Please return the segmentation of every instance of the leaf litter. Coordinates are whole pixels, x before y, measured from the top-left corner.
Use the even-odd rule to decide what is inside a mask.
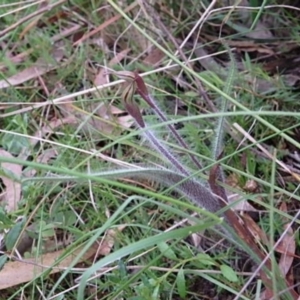
[[[103,101],[99,104],[89,104],[89,111],[80,108],[74,103],[76,103],[72,98],[67,101],[61,103],[57,105],[61,110],[62,114],[66,117],[75,116],[77,120],[77,123],[81,126],[81,130],[87,131],[90,133],[96,130],[97,135],[99,131],[104,134],[112,134],[116,129],[116,125],[120,125],[122,129],[127,129],[131,127],[133,123],[133,119],[130,115],[122,116],[118,116],[123,114],[124,111],[111,104],[108,104]],[[101,67],[99,71],[94,78],[93,83],[96,86],[100,86],[106,84],[108,81],[106,68]],[[130,50],[129,48],[123,50],[115,55],[108,63],[108,66],[113,66],[119,63],[126,57]],[[102,97],[102,93],[99,91],[95,91],[94,93],[100,100]],[[64,86],[60,86],[60,90],[64,90]],[[112,122],[113,119],[116,122]]]
[[[114,115],[122,114],[123,111],[113,106],[109,107],[109,109],[103,106],[97,107],[97,112],[101,118],[105,119],[106,118],[111,119],[111,114]],[[67,121],[69,116],[70,118],[73,113],[80,116],[77,120],[79,123],[83,121],[88,123],[86,117],[90,118],[90,112],[83,112],[74,105],[76,104],[72,102],[73,106],[67,108],[69,115],[64,117]],[[258,22],[258,26],[255,35],[252,37],[259,39],[268,37],[271,38],[273,37],[269,29],[268,30],[269,26],[265,26],[262,22]],[[240,44],[240,51],[274,54],[271,49],[268,49],[253,42],[253,46],[245,47],[243,48]],[[82,43],[90,36],[100,31],[105,27],[117,21],[120,16],[116,19],[109,20],[102,28],[98,26],[95,31],[87,32],[91,35],[85,35],[84,38],[79,42]],[[53,151],[49,151],[49,156],[44,153],[37,157],[37,160],[45,162],[56,154],[54,149],[50,149]],[[101,127],[102,125],[92,122],[88,125],[95,126],[99,125],[98,130],[105,132],[111,132],[109,128]],[[251,210],[257,210],[249,205],[242,209],[246,211]],[[285,271],[288,270],[289,262],[285,262],[282,267]],[[261,88],[256,90],[259,92],[266,90],[266,85],[261,85]],[[289,257],[292,252],[292,246],[290,250],[286,250],[286,253]],[[16,85],[26,82],[16,81]],[[30,26],[25,28],[25,33],[31,27]],[[283,243],[282,247],[283,249],[287,246]],[[100,82],[101,85],[101,74],[99,72]],[[249,5],[247,0],[245,3],[245,5]],[[95,107],[91,109],[93,113],[95,108]],[[54,131],[49,129],[49,133]],[[37,134],[36,137],[43,136]],[[35,24],[34,21],[30,24]],[[260,30],[262,33],[258,34]],[[28,156],[25,154],[24,158]],[[259,235],[259,228],[257,234]],[[133,4],[137,6],[137,3]],[[41,75],[37,75],[38,78]],[[251,20],[250,16],[248,19]],[[128,117],[132,119],[129,115]],[[120,121],[120,118],[117,119]],[[251,227],[252,225],[248,226]]]
[[[48,253],[44,254],[36,260],[30,259],[23,259],[19,261],[13,261],[6,263],[0,275],[0,289],[11,287],[31,280],[54,264],[57,260],[66,250],[60,250],[52,253]],[[63,107],[68,109],[68,115],[62,119],[53,120],[47,125],[43,127],[34,134],[32,138],[29,136],[30,148],[23,149],[18,158],[25,160],[31,155],[31,151],[41,140],[45,134],[53,133],[55,129],[66,124],[72,124],[81,123],[82,119],[78,118],[78,110],[69,103]],[[57,67],[56,65],[52,65],[38,61],[36,64],[22,71],[6,80],[0,81],[0,88],[5,88],[11,86],[16,86],[24,83],[27,81],[38,77]],[[8,212],[16,208],[17,202],[19,202],[21,195],[21,185],[6,177],[1,177],[8,192],[5,193],[5,199],[9,205]],[[113,246],[114,242],[114,231],[110,230],[105,238],[100,245],[91,247],[79,261],[85,261],[93,256],[103,255],[107,255]],[[53,148],[45,151],[34,159],[38,162],[47,163],[49,160],[57,155],[57,150]],[[73,258],[82,249],[80,249],[73,254],[62,261],[51,273],[56,273],[69,266]],[[15,177],[20,177],[22,173],[22,167],[17,165],[3,163],[2,167],[14,172]],[[31,242],[27,234],[23,235],[20,240],[18,248],[24,250],[30,248]],[[119,117],[122,127],[128,128],[133,124],[130,116]],[[106,134],[112,132],[107,127],[103,127],[103,123],[93,121],[92,126]],[[112,65],[118,62],[127,54],[129,50],[124,50],[111,61]],[[64,53],[62,50],[54,53],[56,63],[59,63],[63,57]],[[96,111],[105,118],[109,115],[107,109],[103,106]],[[104,77],[101,71],[95,79],[96,85],[100,85]],[[111,114],[122,114],[123,111],[111,105]],[[23,174],[25,176],[35,176],[36,170],[30,170]],[[5,156],[14,157],[2,149],[1,155]],[[16,191],[18,197],[12,198],[12,191]],[[19,271],[16,277],[16,270]]]
[[[15,261],[11,261],[6,263],[0,273],[0,290],[6,289],[32,280],[46,272],[52,274],[58,273],[63,271],[70,266],[75,258],[81,253],[84,248],[84,245],[78,249],[66,255],[66,251],[65,249],[45,254],[36,258],[24,259],[19,259]],[[79,263],[89,261],[91,262],[100,256],[106,256],[111,252],[117,233],[123,230],[125,226],[122,226],[115,230],[110,229],[102,240],[93,244],[79,259]]]
[[[282,254],[281,255],[279,262],[279,267],[282,273],[282,274],[287,275],[290,269],[295,258],[296,247],[296,243],[294,233],[292,228],[289,223],[287,218],[284,218],[284,229],[288,229],[287,233],[286,234],[283,238],[278,246],[278,248],[280,248]],[[287,212],[287,206],[285,202],[282,202],[280,207],[280,211]],[[290,279],[292,278],[287,278]]]
[[[57,49],[53,49],[52,56],[55,62],[56,63],[50,63],[41,58],[34,64],[33,65],[4,80],[0,80],[0,89],[8,88],[9,87],[13,86],[17,86],[26,82],[32,79],[34,79],[58,67],[58,64],[62,59],[64,55],[64,50],[61,48],[55,48]]]
[[[1,173],[0,177],[4,186],[5,186],[1,195],[1,201],[6,205],[6,209],[8,212],[12,212],[16,210],[19,202],[21,198],[21,183],[17,181],[20,180],[22,173],[22,166],[17,164],[3,162],[1,164]],[[13,158],[13,155],[6,151],[0,148],[0,156],[4,157]]]

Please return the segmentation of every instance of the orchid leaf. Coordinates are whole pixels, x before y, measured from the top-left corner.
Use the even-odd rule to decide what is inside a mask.
[[[111,178],[115,179],[124,178],[129,178],[150,179],[165,186],[169,187],[180,193],[199,207],[203,207],[210,212],[217,212],[222,208],[213,193],[209,189],[199,182],[185,175],[170,170],[144,167],[138,168],[130,168],[111,170],[91,174],[96,177],[102,177],[107,179]],[[60,176],[49,176],[47,177],[35,177],[25,180],[62,181],[75,181],[79,178],[67,176],[68,177]]]

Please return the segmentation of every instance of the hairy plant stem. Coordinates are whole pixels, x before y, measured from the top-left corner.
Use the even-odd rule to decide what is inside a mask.
[[[171,164],[173,168],[177,169],[180,173],[184,175],[189,176],[190,174],[186,169],[172,153],[164,146],[163,145],[150,131],[146,131],[144,134],[148,140],[156,150],[166,158]]]
[[[136,73],[135,74],[136,87],[137,89],[136,90],[139,94],[147,103],[154,111],[161,121],[165,122],[169,121],[168,120],[164,113],[159,107],[156,103],[156,101],[153,96],[151,96],[142,78]],[[178,133],[175,127],[171,124],[167,124],[167,126],[173,136],[181,146],[187,150],[189,150],[189,147]],[[194,155],[189,152],[188,153],[188,154],[195,165],[198,169],[202,169],[202,165],[201,164]]]
[[[175,139],[177,140],[182,147],[188,150],[189,150],[188,146],[181,136],[178,133],[176,129],[173,124],[168,124],[167,126]],[[168,121],[165,115],[161,110],[156,104],[156,102],[152,96],[150,94],[149,97],[150,101],[151,99],[152,104],[152,108],[157,115],[163,122],[167,122]],[[202,169],[202,165],[201,164],[194,155],[189,152],[188,153],[188,154],[195,165],[198,169]]]

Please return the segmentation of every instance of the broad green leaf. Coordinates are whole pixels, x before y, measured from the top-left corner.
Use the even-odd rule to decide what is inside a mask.
[[[64,213],[65,217],[65,222],[63,224],[66,226],[70,226],[74,225],[77,220],[77,218],[73,211],[69,210],[71,211],[67,211]]]
[[[8,251],[12,250],[15,245],[16,242],[19,236],[26,221],[25,218],[23,220],[15,224],[12,228],[8,233],[5,238],[5,244]]]
[[[41,226],[42,233],[41,231],[42,238],[52,237],[55,236],[55,225],[53,224],[47,224],[42,227]]]
[[[177,258],[175,253],[166,242],[161,242],[157,245],[158,247],[158,248],[164,256],[172,260],[176,260]]]
[[[157,284],[153,291],[151,296],[152,300],[156,300],[160,298],[159,295],[160,284]]]
[[[224,265],[224,264],[220,266],[220,270],[221,270],[223,276],[228,280],[232,282],[236,282],[238,281],[238,277],[237,277],[236,273],[230,266],[226,265]]]
[[[4,209],[0,207],[0,229],[5,229],[10,227],[14,224],[13,223],[7,216],[7,212],[6,214],[3,210]]]
[[[17,174],[10,170],[6,168],[1,167],[0,170],[0,176],[4,176],[10,179],[15,181],[20,182],[20,178]]]
[[[178,292],[181,298],[186,299],[186,293],[187,295],[186,287],[186,283],[184,270],[181,268],[178,273],[177,276],[176,281]]]
[[[17,155],[24,149],[30,149],[30,146],[29,139],[25,137],[13,135],[11,134],[4,134],[3,138],[2,139],[2,144],[6,149],[9,153]]]
[[[184,95],[187,97],[199,97],[199,93],[194,91],[187,91],[187,93],[186,91]]]
[[[204,265],[216,265],[215,261],[207,254],[203,253],[200,253],[197,255],[197,259]]]
[[[1,255],[0,258],[0,271],[1,271],[5,264],[8,259],[8,257],[5,253],[4,255]]]

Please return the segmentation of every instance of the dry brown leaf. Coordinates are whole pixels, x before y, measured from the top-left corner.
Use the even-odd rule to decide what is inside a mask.
[[[239,52],[243,51],[248,52],[257,52],[270,55],[274,55],[275,54],[273,50],[259,45],[256,45],[252,47],[240,47],[238,48]]]
[[[41,274],[43,272],[49,269],[53,265],[55,264],[56,260],[64,254],[65,250],[60,250],[55,252],[46,254],[36,259],[35,258],[29,259],[25,259],[21,261],[13,261],[6,263],[0,273],[0,290],[4,289],[23,283],[30,281]],[[82,249],[79,249],[72,254],[68,256],[61,262],[54,267],[50,273],[53,274],[59,272],[64,268],[69,267],[75,257],[79,254]],[[97,245],[93,245],[83,256],[80,261],[84,261],[90,258],[96,253],[97,249]]]
[[[271,39],[274,37],[270,29],[269,28],[273,26],[269,26],[265,21],[264,23],[264,18],[260,18],[256,23],[256,25],[254,29],[247,32],[245,29],[244,35],[252,39],[260,39],[262,40],[267,39]],[[253,13],[249,10],[236,10],[237,13],[243,21],[243,24],[239,24],[239,25],[242,29],[242,27],[248,28],[249,25],[250,27],[252,22],[251,13]],[[250,6],[249,1],[247,0],[239,0],[239,5],[244,6]],[[229,0],[227,5],[234,5],[236,4],[236,0]],[[269,24],[270,20],[268,20]]]
[[[17,64],[21,63],[26,60],[29,55],[35,50],[36,50],[42,47],[39,45],[34,45],[34,47],[27,50],[23,52],[19,53],[12,57],[7,57],[7,61],[4,63],[0,63],[0,71],[5,71],[3,70],[7,69],[8,62],[11,64]],[[57,34],[52,37],[51,38],[49,43],[54,44],[63,39],[76,32],[80,29],[80,25],[75,24],[71,27],[64,30]]]
[[[27,81],[38,77],[56,68],[56,64],[62,60],[64,54],[64,50],[62,48],[58,48],[53,51],[53,57],[56,63],[54,64],[50,64],[49,62],[46,62],[41,59],[37,61],[34,65],[30,67],[25,69],[17,74],[10,77],[4,80],[0,80],[0,89],[6,88],[12,86],[16,86],[21,84]]]
[[[254,51],[256,51],[260,53],[266,53],[270,55],[274,55],[275,51],[260,43],[258,43],[252,40],[227,40],[226,43],[228,46],[237,48],[238,51],[248,51],[249,48],[249,52]],[[216,43],[218,43],[222,44],[224,41],[220,39],[215,36],[202,33],[202,38],[207,40],[207,39]],[[241,67],[243,67],[242,64]]]
[[[119,226],[117,232],[116,230],[110,229],[108,230],[106,235],[98,244],[98,248],[95,257],[95,259],[101,255],[101,256],[105,256],[109,254],[110,253],[115,241],[116,235],[123,230],[126,226],[122,225],[123,226]]]
[[[50,161],[49,160],[57,156],[57,150],[55,149],[48,149],[44,151],[43,152],[43,153],[38,156],[36,160],[37,163],[41,163],[46,164]],[[37,171],[36,169],[30,169],[29,171],[25,172],[24,172],[23,176],[26,177],[33,177],[36,175]]]
[[[118,122],[122,127],[123,128],[128,129],[132,126],[134,122],[132,117],[129,115],[125,116],[118,117]]]
[[[238,211],[244,212],[245,211],[257,211],[257,209],[252,206],[246,199],[239,194],[234,194],[229,191],[227,192],[228,198],[228,200],[230,204],[235,203],[232,207],[233,210]],[[233,173],[232,173],[226,178],[225,183],[228,185],[236,189],[241,190],[241,188],[239,185],[239,179],[237,175]]]
[[[26,161],[28,156],[31,155],[30,148],[32,148],[39,142],[41,138],[43,138],[45,134],[50,133],[54,133],[53,129],[57,128],[65,124],[74,124],[78,121],[73,117],[75,116],[70,116],[65,118],[59,119],[55,119],[53,120],[47,125],[43,127],[34,134],[32,138],[30,136],[29,138],[29,142],[31,146],[32,147],[27,147],[22,150],[18,157],[18,158]]]
[[[252,179],[248,179],[245,184],[243,188],[243,190],[244,190],[250,193],[254,193],[258,191],[258,187],[259,187],[257,182],[256,181]]]
[[[208,55],[208,53],[205,49],[204,47],[200,47],[200,44],[198,47],[194,49],[194,52],[197,57],[201,57],[204,59],[199,60],[199,62],[202,66],[204,68],[209,71],[215,72],[218,74],[222,74],[222,71],[225,71],[221,65],[216,61],[214,57]]]
[[[242,217],[246,225],[252,233],[255,238],[266,245],[269,245],[269,239],[267,236],[252,218],[247,214],[243,214]],[[280,254],[285,255],[296,258],[299,258],[299,256],[295,255],[295,250],[290,252],[287,248],[286,244],[283,242],[278,245],[275,250],[278,253],[282,253]],[[292,250],[294,249],[292,246]]]
[[[90,111],[95,111],[95,115],[90,112],[82,109],[78,107],[69,101],[68,103],[61,103],[58,105],[62,110],[63,115],[68,116],[73,116],[77,119],[75,124],[80,126],[82,131],[93,135],[99,132],[106,134],[110,134],[116,130],[117,128],[114,116],[110,112],[110,106],[103,103],[99,105],[99,107],[95,109],[91,108]]]
[[[116,64],[120,63],[127,55],[130,51],[130,49],[128,48],[126,49],[125,49],[120,52],[114,57],[109,61],[108,66],[111,67]],[[103,85],[107,83],[107,75],[105,72],[107,71],[103,68],[101,68],[99,72],[96,76],[93,83],[94,83],[95,86],[99,86]]]
[[[269,40],[274,38],[273,34],[272,33],[268,28],[263,22],[258,21],[256,26],[254,30],[249,32],[246,32],[245,35],[251,39],[256,39],[260,40],[269,39]]]
[[[68,99],[68,102],[61,102],[57,105],[61,110],[61,112],[66,118],[71,117],[75,118],[75,123],[81,125],[81,130],[86,131],[90,134],[101,132],[105,134],[110,134],[117,129],[116,124],[122,125],[122,128],[129,128],[133,125],[133,120],[131,116],[126,116],[118,117],[118,115],[124,113],[124,112],[113,106],[105,103],[101,103],[96,106],[91,104],[89,111],[83,110],[72,103],[75,103],[73,99]],[[61,90],[65,90],[63,86],[59,86]],[[116,117],[117,119],[120,122],[116,122]],[[94,114],[90,113],[93,112]]]
[[[31,139],[30,142],[30,143],[32,147],[36,145],[39,141],[38,138],[42,138],[46,133],[51,133],[49,134],[55,133],[54,130],[55,129],[66,124],[73,124],[77,121],[76,120],[73,116],[68,116],[70,117],[59,119],[54,119],[49,122],[48,125],[44,126],[34,134],[35,139]]]
[[[50,11],[54,8],[62,4],[68,0],[59,0],[54,3],[50,5],[43,7],[40,9],[38,9],[33,12],[29,14],[26,14],[25,17],[19,19],[11,25],[9,26],[5,26],[3,30],[1,31],[0,32],[0,36],[2,39],[10,32],[17,28],[21,25],[35,17],[40,14],[45,12]]]
[[[82,247],[63,259],[60,263],[56,263],[59,258],[64,254],[65,250],[61,250],[50,253],[48,253],[37,258],[27,259],[20,261],[11,261],[5,264],[0,273],[0,290],[2,290],[16,285],[30,281],[37,277],[44,272],[49,269],[54,265],[50,273],[51,274],[57,273],[69,267],[74,259],[82,251]],[[105,238],[99,243],[94,243],[79,260],[79,262],[84,262],[100,255],[108,255],[110,252],[114,244],[114,239],[117,233],[117,230],[109,230]],[[120,231],[124,229],[124,226],[117,229]]]
[[[252,206],[245,198],[238,194],[230,194],[229,192],[228,196],[228,200],[230,204],[235,203],[232,205],[232,209],[236,211],[244,212],[257,211],[257,209]]]
[[[243,214],[242,218],[247,227],[255,238],[255,240],[263,243],[267,245],[270,243],[266,234],[254,221],[248,214]]]
[[[294,237],[293,232],[294,231],[290,228],[285,236],[281,242],[275,250],[282,253],[279,263],[279,268],[281,272],[281,274],[287,277],[286,280],[289,289],[293,297],[293,299],[299,299],[299,295],[296,293],[292,287],[294,282],[293,277],[287,275],[292,265],[295,255],[296,246]],[[274,299],[274,295],[272,291],[270,289],[266,289],[261,295],[261,299]],[[286,203],[282,203],[280,209],[282,211],[287,211]],[[286,224],[285,228],[290,225]]]
[[[17,182],[10,178],[6,177],[2,174],[0,177],[2,181],[5,186],[5,190],[3,194],[1,196],[1,200],[5,202],[7,206],[7,211],[9,212],[13,211],[17,209],[17,205],[20,200],[21,196],[21,183]],[[13,174],[17,178],[21,176],[22,172],[22,166],[16,164],[3,162],[2,164],[1,162],[1,167],[2,171],[4,169]],[[4,157],[13,158],[13,156],[8,152],[2,149],[0,149],[0,156]]]
[[[265,245],[269,245],[269,239],[266,234],[262,230],[254,221],[248,214],[243,214],[242,218],[248,228],[256,239],[257,240],[265,244]],[[278,253],[282,254],[282,256],[287,255],[287,256],[295,258],[299,258],[299,256],[295,255],[295,250],[294,252],[290,252],[285,243],[281,243],[276,247],[275,251]]]
[[[296,249],[296,244],[293,229],[290,227],[287,232],[278,246],[283,252],[280,258],[279,265],[280,271],[281,269],[282,274],[287,275],[287,274],[291,267],[294,260],[294,256]],[[287,210],[286,203],[283,202],[280,207],[280,210],[286,212]],[[288,223],[284,226],[285,230],[289,225]]]
[[[149,54],[147,55],[143,61],[143,63],[154,68],[158,66],[162,61],[164,59],[165,55],[160,49],[156,48],[152,49],[151,49]]]

